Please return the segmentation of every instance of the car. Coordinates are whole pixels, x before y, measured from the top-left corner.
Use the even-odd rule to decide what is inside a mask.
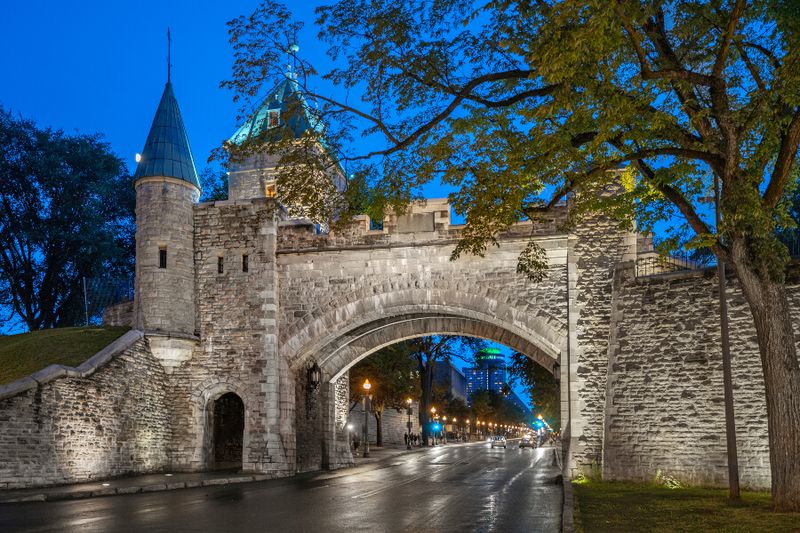
[[[490,447],[492,448],[497,447],[501,447],[506,448],[506,440],[504,436],[498,435],[493,437],[492,436]]]
[[[526,448],[524,447],[536,448],[536,441],[534,437],[529,434],[525,434],[522,438],[519,444],[519,448]]]

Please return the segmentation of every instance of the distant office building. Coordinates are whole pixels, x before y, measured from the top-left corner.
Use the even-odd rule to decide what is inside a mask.
[[[487,390],[500,392],[507,381],[507,376],[505,360],[503,355],[500,350],[493,348],[487,348],[479,351],[476,355],[476,366],[466,368],[465,372],[467,384],[466,389],[467,399],[475,392],[479,390]]]
[[[438,361],[434,367],[434,374],[433,378],[434,382],[437,386],[446,387],[452,397],[461,399],[467,402],[467,380],[463,373],[449,361]]]

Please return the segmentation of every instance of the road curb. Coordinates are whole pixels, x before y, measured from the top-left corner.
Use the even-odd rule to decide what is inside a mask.
[[[182,481],[177,482],[127,486],[121,487],[105,487],[101,489],[73,490],[60,492],[52,491],[4,497],[0,494],[0,504],[51,501],[59,501],[132,494],[158,492],[185,489],[264,481],[272,478],[267,475],[244,475],[224,478]]]

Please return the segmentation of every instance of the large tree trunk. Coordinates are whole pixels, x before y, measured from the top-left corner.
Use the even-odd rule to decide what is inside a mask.
[[[773,507],[778,511],[800,511],[800,373],[790,311],[784,283],[767,279],[753,271],[748,265],[743,243],[734,243],[732,262],[753,315],[757,334],[766,392],[771,473],[771,483]]]

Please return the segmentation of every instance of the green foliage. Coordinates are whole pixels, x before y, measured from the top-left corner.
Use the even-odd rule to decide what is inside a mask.
[[[531,417],[521,408],[502,394],[497,391],[483,389],[474,392],[470,398],[472,420],[490,421],[500,425],[513,425],[532,422]]]
[[[560,388],[558,382],[552,373],[522,353],[514,352],[511,356],[511,361],[507,368],[511,383],[520,383],[524,386],[533,406],[535,415],[541,414],[554,430],[561,427],[560,415]]]
[[[30,330],[83,324],[81,278],[101,276],[131,277],[133,271],[134,251],[134,212],[135,194],[124,164],[98,136],[67,135],[60,131],[39,128],[29,120],[18,118],[0,108],[0,306],[25,323]]]
[[[212,167],[207,167],[200,173],[200,184],[202,188],[202,194],[199,202],[208,202],[219,201],[228,199],[228,177],[227,172],[213,169]]]
[[[294,170],[285,167],[287,201],[313,201],[316,216],[339,214],[342,220],[359,211],[401,210],[434,179],[456,187],[450,202],[467,223],[455,253],[483,254],[503,230],[519,220],[534,219],[536,210],[556,203],[574,191],[572,217],[602,211],[629,227],[634,218],[640,230],[650,230],[663,221],[672,221],[676,234],[699,233],[717,254],[728,255],[731,241],[742,242],[748,251],[745,265],[764,279],[780,277],[787,256],[774,236],[787,220],[782,205],[788,185],[797,180],[796,150],[800,141],[800,75],[797,39],[800,15],[790,2],[776,0],[745,4],[699,0],[608,2],[581,1],[472,3],[459,0],[395,3],[340,0],[318,9],[316,23],[334,67],[323,73],[292,51],[304,95],[318,102],[327,150],[297,150]],[[225,82],[249,111],[263,89],[284,75],[286,53],[301,25],[283,5],[267,0],[250,15],[229,23],[235,58],[232,80]],[[306,187],[340,163],[357,177],[343,199],[311,198],[307,191],[324,192],[325,186]],[[723,181],[723,227],[715,228],[712,213],[700,204],[715,173]],[[533,247],[520,261],[520,271],[530,276],[545,265]],[[321,77],[339,87],[348,98],[335,98],[315,90]],[[289,145],[270,141],[271,149],[291,151]]]
[[[419,378],[415,362],[410,356],[409,352],[403,343],[398,343],[382,349],[364,359],[352,367],[349,373],[351,401],[360,401],[363,394],[362,385],[367,378],[372,385],[371,392],[373,396],[373,408],[381,411],[386,407],[393,408],[399,410],[405,408],[407,397],[416,398],[419,394]]]

